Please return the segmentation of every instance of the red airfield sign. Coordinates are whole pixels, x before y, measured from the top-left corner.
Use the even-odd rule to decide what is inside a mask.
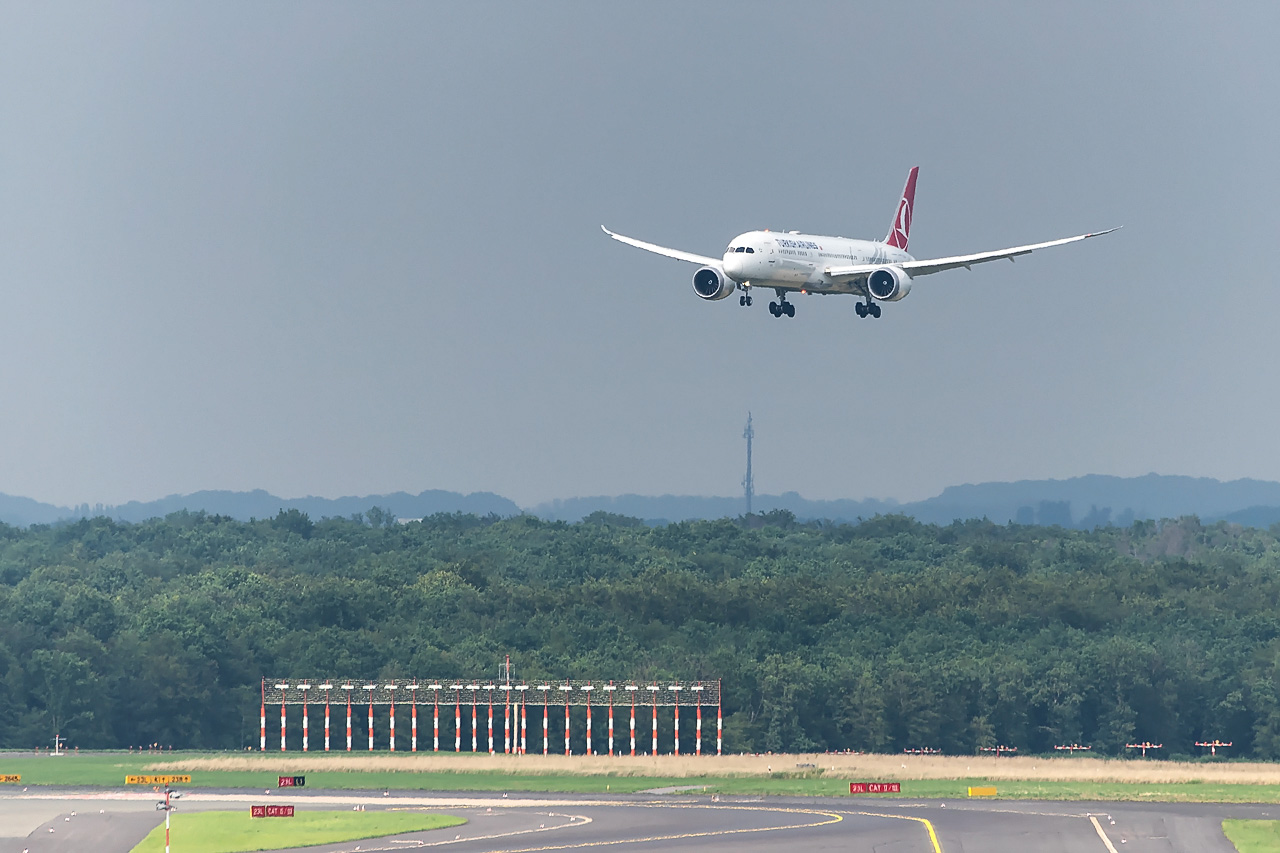
[[[901,783],[895,782],[850,782],[850,794],[865,793],[879,794],[882,793],[901,793]]]
[[[294,805],[255,805],[251,807],[251,818],[264,817],[294,817]]]

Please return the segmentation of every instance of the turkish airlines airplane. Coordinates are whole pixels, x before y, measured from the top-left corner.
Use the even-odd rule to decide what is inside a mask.
[[[649,252],[700,265],[693,277],[693,289],[700,298],[711,301],[724,299],[740,289],[739,305],[752,305],[752,287],[774,289],[779,301],[768,304],[771,315],[794,317],[796,307],[787,300],[787,293],[851,294],[865,298],[854,306],[859,317],[881,317],[880,302],[897,302],[908,294],[916,277],[992,261],[1013,258],[1041,249],[1067,244],[1110,233],[1115,229],[1007,249],[927,260],[916,260],[907,251],[919,166],[911,169],[888,236],[880,242],[787,232],[749,231],[733,239],[720,260],[648,243],[601,228],[611,238]]]

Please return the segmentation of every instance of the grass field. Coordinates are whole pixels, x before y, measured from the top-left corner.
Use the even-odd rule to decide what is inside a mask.
[[[1227,837],[1236,847],[1240,853],[1272,853],[1280,849],[1280,821],[1248,820],[1224,820],[1223,828]]]
[[[848,796],[848,781],[901,781],[903,798],[963,798],[969,785],[995,784],[1002,799],[1222,802],[1280,802],[1280,765],[1238,762],[1172,762],[1072,758],[917,756],[853,756],[797,755],[698,757],[518,756],[439,753],[307,754],[190,753],[160,756],[98,752],[60,757],[0,754],[0,774],[21,773],[22,784],[121,787],[127,774],[188,773],[193,777],[190,787],[275,788],[277,775],[306,775],[308,789],[348,789],[626,793],[673,786],[702,785],[708,793],[820,796]]]
[[[460,825],[465,819],[452,816],[401,812],[299,812],[292,818],[251,818],[246,810],[175,814],[170,821],[172,847],[191,853],[237,853],[334,843]],[[133,853],[159,853],[164,850],[165,827],[161,824],[133,849]]]

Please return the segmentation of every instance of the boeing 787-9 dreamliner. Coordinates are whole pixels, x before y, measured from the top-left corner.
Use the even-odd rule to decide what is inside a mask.
[[[1002,259],[1012,259],[1036,250],[1070,243],[1118,230],[1114,229],[1000,250],[926,260],[917,260],[907,252],[919,166],[911,169],[889,233],[881,242],[787,232],[749,231],[732,239],[722,258],[717,259],[659,246],[602,229],[615,240],[664,256],[700,265],[693,277],[693,288],[698,297],[711,301],[725,299],[740,289],[739,305],[752,305],[752,288],[773,289],[779,300],[768,305],[773,317],[794,316],[796,307],[787,300],[787,293],[851,294],[864,298],[854,306],[859,317],[881,317],[880,302],[898,302],[910,292],[915,277]]]

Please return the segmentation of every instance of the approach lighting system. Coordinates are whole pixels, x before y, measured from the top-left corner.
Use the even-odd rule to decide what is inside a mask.
[[[697,716],[693,745],[697,755],[702,755],[702,709],[716,707],[717,755],[723,752],[723,716],[720,680],[643,682],[616,679],[552,680],[532,684],[515,681],[400,679],[374,680],[330,678],[261,680],[262,701],[260,750],[266,750],[266,705],[279,703],[281,710],[281,751],[287,750],[288,706],[302,706],[303,750],[309,749],[309,704],[325,702],[325,751],[330,751],[330,690],[344,690],[347,709],[347,751],[354,749],[353,704],[368,703],[367,749],[376,748],[374,733],[377,706],[387,706],[388,735],[385,748],[396,750],[396,701],[411,703],[412,748],[416,751],[418,704],[430,703],[433,719],[433,750],[440,751],[441,728],[449,729],[447,717],[442,721],[440,711],[441,691],[452,691],[455,707],[453,730],[455,752],[461,752],[465,732],[469,732],[473,750],[479,751],[482,723],[478,717],[482,698],[487,706],[497,699],[503,707],[485,711],[489,717],[489,750],[496,753],[499,737],[493,730],[492,710],[502,711],[502,741],[506,754],[527,754],[528,691],[535,690],[543,696],[543,753],[550,753],[550,694],[555,691],[565,707],[565,754],[574,754],[571,742],[574,707],[582,707],[586,750],[593,754],[599,745],[595,726],[600,711],[607,712],[608,734],[607,754],[626,754],[628,742],[617,739],[615,712],[622,695],[630,695],[629,744],[634,755],[636,704],[649,705],[652,715],[652,754],[659,755],[658,732],[659,709],[671,708],[673,732],[669,753],[680,754],[680,708]],[[469,698],[472,710],[469,730],[463,718],[462,705]],[[323,701],[308,691],[325,690]]]

